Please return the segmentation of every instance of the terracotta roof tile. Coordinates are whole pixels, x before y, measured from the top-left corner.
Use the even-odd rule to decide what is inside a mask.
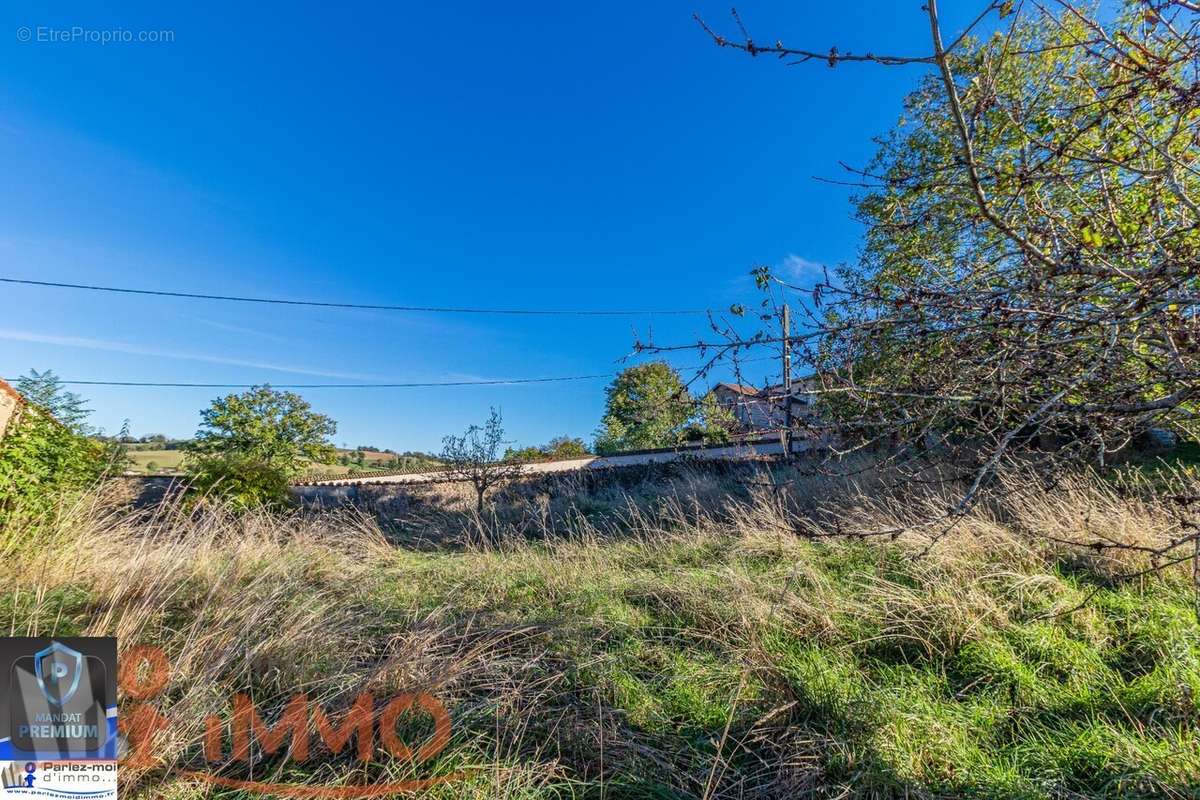
[[[19,403],[23,404],[25,401],[24,397],[12,387],[12,386],[2,379],[0,379],[0,393],[9,395]]]

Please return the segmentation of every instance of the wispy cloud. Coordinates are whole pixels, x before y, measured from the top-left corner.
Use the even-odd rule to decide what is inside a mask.
[[[0,329],[0,340],[45,344],[146,356],[151,357],[235,366],[284,373],[351,380],[371,380],[378,376],[329,371],[272,363],[247,360],[149,347],[121,342],[113,342],[83,337],[50,335],[29,331]]]
[[[826,264],[811,260],[794,253],[789,253],[771,267],[771,274],[783,283],[802,288],[808,288],[825,279]],[[755,280],[748,270],[727,281],[725,289],[726,296],[744,297],[748,293],[757,291]],[[836,279],[831,270],[830,280]]]
[[[821,280],[824,276],[824,265],[789,252],[779,265],[780,275],[785,281],[796,283],[814,280]]]
[[[192,320],[201,324],[220,330],[245,336],[252,336],[280,343],[287,343],[289,340],[285,337],[270,333],[232,324],[196,317],[191,317]]]

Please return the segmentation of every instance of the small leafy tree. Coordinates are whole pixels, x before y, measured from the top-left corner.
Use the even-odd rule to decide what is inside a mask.
[[[313,411],[309,403],[295,393],[275,391],[266,385],[213,401],[211,407],[201,412],[202,424],[194,440],[187,446],[187,462],[195,490],[225,495],[236,507],[277,506],[286,502],[288,482],[302,473],[309,463],[330,463],[337,453],[329,439],[336,431],[336,424],[331,418]]]
[[[92,432],[84,422],[91,412],[86,400],[78,394],[67,390],[58,376],[51,369],[40,372],[31,368],[29,374],[18,378],[15,385],[16,390],[31,403],[48,411],[52,417],[77,434],[86,435]]]
[[[278,508],[285,505],[288,497],[289,475],[281,469],[253,455],[239,452],[209,453],[191,460],[192,477],[191,482],[192,489],[198,496],[219,495],[234,509],[242,511],[258,508]]]
[[[738,423],[731,409],[721,403],[713,392],[708,392],[697,402],[697,410],[693,420],[684,431],[685,438],[690,441],[702,441],[708,444],[723,444],[729,442],[733,431],[738,428]]]
[[[590,451],[586,443],[581,438],[561,436],[551,439],[545,449],[548,455],[556,459],[562,459],[581,458],[590,455]]]
[[[596,453],[609,454],[630,450],[672,447],[688,441],[723,441],[727,439],[727,426],[720,423],[727,414],[711,397],[696,401],[676,370],[667,363],[658,361],[627,368],[618,375],[606,390],[606,408],[596,440]]]
[[[444,438],[441,458],[450,474],[471,483],[475,490],[477,499],[476,510],[482,512],[486,493],[490,487],[521,474],[521,466],[519,462],[501,457],[501,448],[504,443],[504,432],[500,413],[493,408],[487,421],[483,426],[471,425],[462,436],[449,435]]]
[[[562,436],[551,439],[545,446],[533,446],[516,449],[509,448],[505,453],[504,459],[526,462],[544,460],[565,460],[585,457],[592,454],[587,445],[581,438]]]
[[[30,403],[21,403],[0,439],[0,529],[15,519],[33,519],[50,515],[65,501],[108,475],[120,470],[126,464],[121,446],[115,443],[108,446],[87,437],[56,419],[46,408]]]

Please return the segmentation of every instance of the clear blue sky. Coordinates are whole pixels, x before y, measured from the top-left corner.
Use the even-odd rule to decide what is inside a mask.
[[[757,300],[747,273],[755,263],[795,266],[853,260],[861,239],[843,188],[815,182],[812,175],[839,177],[838,159],[862,165],[872,153],[871,137],[890,129],[922,67],[783,65],[716,49],[690,18],[694,10],[728,31],[728,0],[631,3],[215,3],[186,9],[166,3],[9,3],[2,12],[0,94],[0,276],[192,291],[399,304],[566,308],[726,307]],[[707,332],[704,318],[609,319],[470,317],[253,306],[111,295],[0,285],[0,375],[51,368],[65,378],[252,383],[419,381],[611,373],[640,331],[664,343],[696,340]],[[590,438],[602,412],[604,380],[562,385],[304,392],[314,406],[339,421],[338,442],[426,450],[499,405],[512,439],[530,445],[563,433]],[[926,51],[928,32],[919,2],[805,3],[752,0],[738,6],[753,34],[805,47],[913,53]],[[127,417],[135,434],[191,435],[214,390],[86,388],[96,424],[114,432]],[[170,43],[38,41],[39,29],[172,30]],[[963,26],[981,4],[955,1],[943,11],[948,32]],[[24,25],[35,41],[17,41]]]

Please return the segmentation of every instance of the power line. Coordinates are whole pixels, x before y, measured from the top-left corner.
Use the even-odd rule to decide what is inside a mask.
[[[347,384],[343,383],[282,384],[265,381],[254,383],[222,383],[97,380],[58,380],[63,385],[155,388],[195,388],[240,389],[267,385],[281,389],[388,389],[515,385],[581,381],[612,378],[618,374],[609,372],[584,375],[529,378],[494,379],[459,381],[424,382],[360,383]],[[749,359],[740,359],[739,363],[775,361],[776,355]],[[676,370],[683,372],[695,371],[701,367],[683,367],[675,366]],[[22,379],[15,376],[2,379],[10,383],[15,383]]]
[[[366,304],[209,294],[80,284],[0,277],[0,282],[12,284],[149,296],[280,305],[386,311],[439,313],[511,315],[532,316],[635,316],[658,315],[700,315],[710,313],[706,310],[664,309],[624,310],[534,309],[508,309],[494,308],[415,306],[379,304]]]
[[[286,389],[385,389],[512,385],[580,381],[613,377],[612,373],[558,377],[503,379],[464,381],[349,384],[269,384],[273,388]],[[58,381],[63,385],[161,388],[204,388],[227,389],[251,388],[268,384],[264,382],[255,384],[229,383],[156,382],[138,381],[65,380]],[[6,378],[7,382],[17,382],[18,378]]]

